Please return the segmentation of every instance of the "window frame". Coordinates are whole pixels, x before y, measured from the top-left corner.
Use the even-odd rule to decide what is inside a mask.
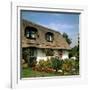
[[[13,2],[11,5],[11,39],[12,37],[11,42],[11,69],[12,67],[11,71],[12,75],[11,73],[11,87],[14,88],[23,88],[27,87],[32,88],[35,86],[36,88],[39,87],[57,86],[68,85],[86,85],[88,83],[87,72],[87,47],[86,49],[87,45],[87,29],[88,31],[87,26],[87,8],[85,6],[81,5],[75,3],[73,1],[73,6],[71,1],[71,4],[66,2],[63,3],[62,1],[58,2],[60,1],[55,2],[57,1],[48,2],[50,1],[43,3],[45,2],[37,2],[31,1],[25,2],[25,0],[22,4],[22,2]],[[53,77],[38,78],[34,78],[30,79],[30,78],[25,79],[21,79],[20,76],[20,49],[21,51],[20,46],[21,42],[20,41],[20,11],[23,10],[30,10],[39,11],[60,12],[66,12],[81,13],[80,16],[80,28],[79,26],[80,30],[80,55],[81,59],[80,57],[81,73],[80,71],[81,75],[79,76],[71,76],[63,77],[65,76],[61,77]],[[46,79],[48,78],[48,80]]]
[[[25,28],[25,32],[24,32],[25,36],[27,39],[34,39],[35,40],[37,38],[37,29],[33,27],[28,26]],[[27,34],[29,34],[29,37],[27,37]],[[31,36],[34,35],[34,37]],[[28,32],[28,33],[27,32]]]
[[[49,42],[53,42],[54,38],[54,34],[50,32],[47,32],[45,35],[45,39]],[[51,36],[51,41],[50,39]]]

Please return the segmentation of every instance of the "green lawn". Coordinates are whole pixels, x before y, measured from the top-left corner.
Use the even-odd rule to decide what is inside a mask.
[[[62,74],[58,73],[49,73],[43,72],[35,71],[30,68],[26,68],[28,69],[22,69],[21,76],[22,78],[31,77],[41,77],[54,76],[60,76]]]

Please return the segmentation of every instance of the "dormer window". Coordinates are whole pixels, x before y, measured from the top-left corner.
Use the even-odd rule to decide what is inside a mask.
[[[52,42],[54,38],[53,37],[53,33],[49,32],[47,32],[46,35],[46,39],[48,42]]]
[[[26,38],[31,39],[36,39],[37,35],[37,29],[33,27],[26,27],[25,30],[25,34]]]

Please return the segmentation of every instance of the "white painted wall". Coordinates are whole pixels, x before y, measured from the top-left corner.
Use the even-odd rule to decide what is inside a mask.
[[[62,58],[60,59],[68,59],[69,57],[69,52],[65,50],[63,50]],[[58,50],[55,50],[55,56],[58,56],[59,55]]]
[[[50,60],[50,56],[46,56],[46,55],[43,51],[42,49],[37,49],[37,61],[43,60],[47,60],[49,58]],[[69,56],[69,52],[67,51],[63,51],[62,59],[68,59],[69,58],[68,54]],[[59,52],[57,50],[54,51]],[[59,54],[58,53],[58,55],[59,55]]]
[[[67,51],[63,51],[62,59],[68,59],[69,57],[69,52]]]
[[[44,53],[42,49],[37,49],[37,61],[44,59],[45,61],[47,58],[45,53]]]

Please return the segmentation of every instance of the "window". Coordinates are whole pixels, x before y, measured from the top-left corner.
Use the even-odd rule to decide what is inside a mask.
[[[62,59],[63,54],[63,50],[59,50],[59,55]]]
[[[46,39],[48,42],[52,42],[54,38],[53,37],[53,33],[49,32],[47,32],[46,35]]]
[[[37,33],[37,29],[33,27],[26,27],[25,30],[25,36],[29,39],[36,39]]]
[[[51,49],[45,49],[46,56],[53,56],[54,55],[54,51]]]

